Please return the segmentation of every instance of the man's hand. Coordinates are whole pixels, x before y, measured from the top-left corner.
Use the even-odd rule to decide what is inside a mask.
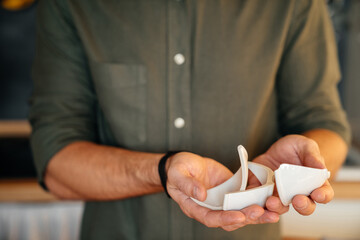
[[[315,168],[326,168],[325,165],[324,159],[321,155],[318,145],[314,140],[300,135],[289,135],[282,138],[272,145],[267,152],[254,159],[254,161],[269,167],[273,170],[275,170],[283,163],[299,165]],[[327,203],[333,199],[334,192],[328,180],[326,181],[323,186],[313,191],[309,197],[302,195],[298,195],[293,198],[292,201],[293,206],[296,211],[303,215],[309,215],[313,213],[316,206],[315,202],[320,203]],[[279,198],[274,196],[267,199],[266,206],[268,210],[282,213],[287,211],[288,207],[283,206]],[[250,184],[254,184],[255,180],[253,176],[249,181]]]
[[[167,188],[170,195],[179,205],[182,210],[188,217],[193,218],[198,221],[209,227],[220,227],[228,231],[235,230],[248,224],[273,223],[279,221],[279,213],[268,211],[257,205],[250,206],[240,211],[214,211],[199,205],[189,198],[191,197],[203,202],[206,198],[206,190],[222,183],[228,179],[233,175],[229,169],[214,160],[190,153],[182,152],[171,157],[167,163],[167,171],[168,177]]]

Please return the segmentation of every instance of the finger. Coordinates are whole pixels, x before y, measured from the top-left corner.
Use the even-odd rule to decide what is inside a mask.
[[[323,203],[324,204],[330,202],[334,197],[334,191],[329,182],[327,180],[324,185],[321,187],[316,189],[311,193],[310,197],[315,201],[319,203]]]
[[[245,226],[245,224],[243,223],[239,224],[231,225],[227,226],[223,226],[222,229],[224,229],[226,231],[233,231]]]
[[[284,206],[279,198],[274,196],[270,196],[267,200],[266,203],[266,207],[269,211],[274,212],[281,215],[282,214],[287,213],[289,209],[289,206]]]
[[[245,223],[245,216],[242,212],[238,211],[216,211],[203,207],[199,205],[189,198],[187,198],[180,206],[184,213],[191,218],[193,218],[198,221],[202,223],[208,227],[220,227],[234,225],[238,224],[240,225]]]
[[[248,173],[248,185],[246,189],[249,189],[257,187],[261,185],[260,181],[258,180],[254,174],[250,171]]]
[[[259,223],[259,219],[265,212],[265,210],[261,207],[258,205],[252,205],[250,206],[245,208],[241,210],[242,214],[243,212],[246,218],[246,224],[255,224]]]
[[[206,226],[211,227],[223,227],[233,225],[245,225],[246,218],[245,218],[244,214],[239,211],[209,211],[204,217],[202,220]]]
[[[206,190],[202,183],[194,178],[194,177],[183,175],[185,174],[178,173],[173,175],[172,175],[168,182],[168,193],[173,192],[170,190],[179,190],[189,197],[192,197],[200,201],[205,201],[206,197]]]
[[[265,212],[259,219],[258,223],[262,224],[263,223],[275,223],[279,221],[280,217],[278,213],[273,212],[269,211],[265,211]]]
[[[323,156],[321,156],[320,151],[318,145],[314,140],[310,139],[304,143],[305,145],[301,150],[301,155],[302,155],[301,159],[302,159],[304,165],[309,167],[322,169],[325,168],[326,168],[325,163]]]
[[[270,211],[266,211],[261,207],[257,205],[253,205],[247,208],[240,210],[245,214],[246,218],[245,222],[241,224],[237,224],[223,227],[223,229],[227,231],[231,231],[249,224],[254,224],[271,223],[275,223],[279,221],[279,214]]]
[[[309,198],[303,195],[297,195],[293,198],[292,203],[294,208],[299,214],[304,215],[309,215],[313,213],[316,207],[316,204]]]
[[[239,224],[231,225],[222,227],[224,230],[229,231],[233,231],[239,228],[243,227],[248,224],[257,224],[270,223],[274,223],[278,222],[280,218],[278,214],[273,212],[268,211],[264,211],[266,212],[261,216],[258,218],[256,222],[248,223],[250,222]]]

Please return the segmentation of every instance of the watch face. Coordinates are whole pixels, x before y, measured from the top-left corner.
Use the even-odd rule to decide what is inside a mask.
[[[36,0],[0,0],[1,4],[1,8],[11,11],[16,11],[25,9],[31,6],[35,1]]]

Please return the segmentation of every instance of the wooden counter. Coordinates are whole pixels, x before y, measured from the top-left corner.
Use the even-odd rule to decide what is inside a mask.
[[[51,194],[43,190],[39,185],[36,179],[21,179],[17,180],[0,180],[0,202],[40,202],[57,201],[57,198]]]
[[[335,194],[335,199],[356,199],[360,200],[360,182],[332,182],[331,184],[334,190]]]

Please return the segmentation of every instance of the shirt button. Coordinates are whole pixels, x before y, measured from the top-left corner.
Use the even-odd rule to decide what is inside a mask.
[[[185,62],[185,58],[183,54],[178,53],[178,55],[177,53],[174,57],[174,60],[177,65],[181,65]]]
[[[185,120],[182,118],[176,118],[174,122],[174,126],[179,129],[184,127],[185,125]]]

